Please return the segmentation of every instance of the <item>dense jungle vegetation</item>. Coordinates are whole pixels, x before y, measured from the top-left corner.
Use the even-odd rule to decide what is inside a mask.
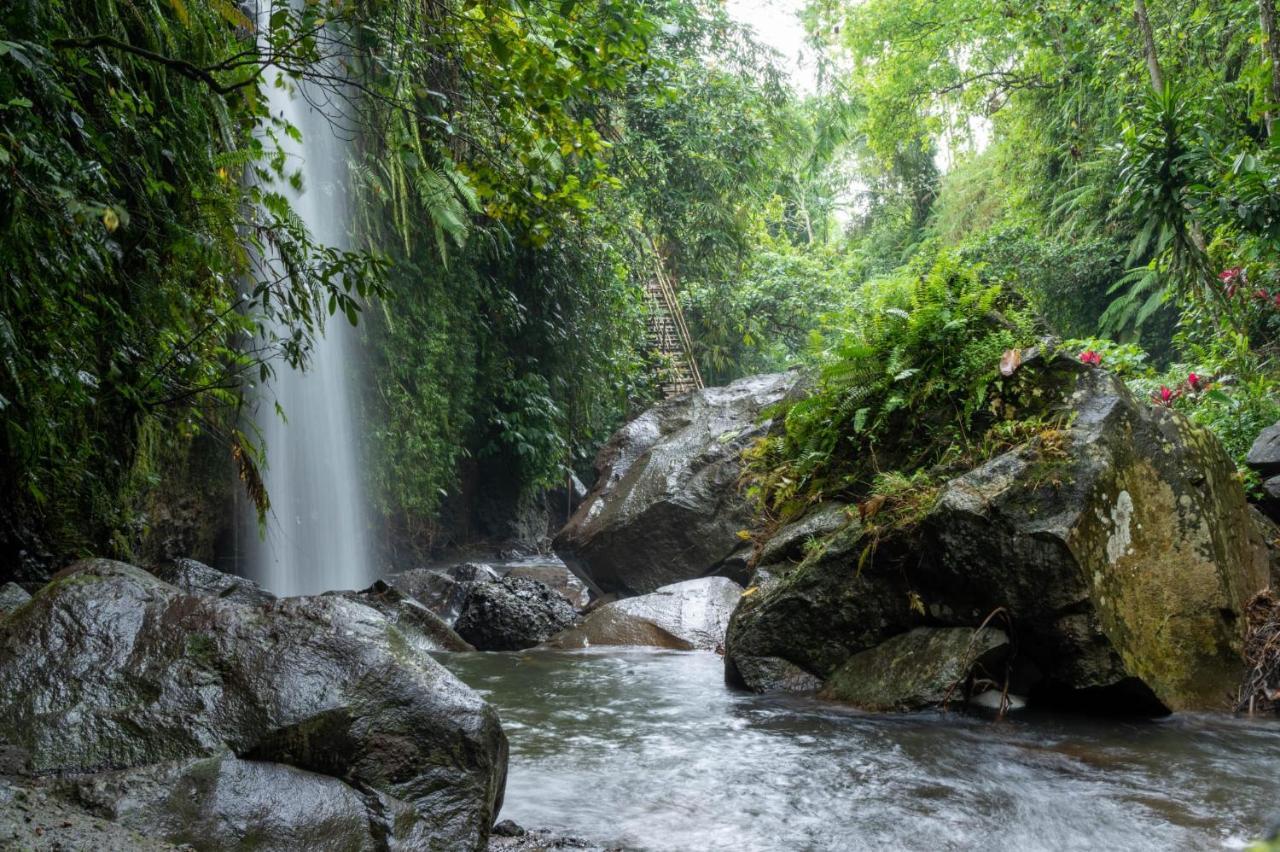
[[[622,419],[656,398],[660,365],[646,348],[644,284],[659,263],[677,287],[708,384],[803,363],[817,366],[817,396],[789,412],[786,438],[757,452],[758,472],[774,507],[844,489],[868,490],[875,473],[842,468],[850,443],[877,445],[910,413],[925,451],[900,463],[909,471],[994,438],[966,430],[1005,351],[1055,334],[1070,352],[1121,371],[1136,389],[1213,427],[1238,458],[1260,428],[1280,418],[1273,349],[1280,326],[1280,51],[1272,0],[1002,3],[995,0],[812,0],[803,12],[817,66],[815,86],[797,86],[781,58],[716,3],[699,0],[370,0],[268,4],[256,17],[231,0],[17,0],[0,10],[0,493],[4,560],[42,563],[85,551],[130,556],[146,540],[150,495],[197,468],[193,454],[231,464],[262,509],[261,469],[271,452],[244,423],[246,400],[277,371],[304,363],[325,323],[352,322],[364,332],[367,362],[359,365],[370,438],[366,472],[382,523],[425,546],[439,537],[464,482],[502,483],[513,502],[589,469],[596,447]],[[265,91],[304,79],[325,93],[336,123],[360,153],[348,166],[359,212],[348,245],[319,245],[276,187],[296,178],[280,143],[299,132],[266,109]]]

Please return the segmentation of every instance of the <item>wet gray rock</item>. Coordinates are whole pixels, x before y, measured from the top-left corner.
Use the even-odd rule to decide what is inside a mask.
[[[23,589],[15,583],[10,582],[0,585],[0,619],[30,600],[31,596]]]
[[[852,513],[857,511],[841,502],[827,502],[816,507],[799,520],[784,526],[764,544],[756,560],[758,565],[766,565],[789,561],[801,561],[807,554],[806,549],[819,547],[835,533],[848,525]]]
[[[18,782],[0,776],[0,849],[27,852],[169,852],[180,848],[164,840],[112,822],[35,784]]]
[[[785,561],[761,567],[775,579],[744,596],[728,632],[726,674],[731,682],[767,690],[781,661],[826,681],[848,659],[922,623],[914,602],[939,626],[974,627],[999,607],[1009,613],[1021,656],[1039,672],[1038,693],[1065,703],[1087,700],[1136,712],[1220,708],[1239,682],[1244,603],[1268,582],[1266,562],[1231,460],[1211,433],[1171,410],[1139,402],[1113,375],[1066,358],[1028,357],[1001,393],[1000,403],[1012,415],[1057,417],[1061,426],[944,484],[928,515],[914,528],[887,536],[871,536],[854,518],[796,565]]]
[[[232,602],[252,605],[266,603],[275,599],[274,595],[263,589],[252,580],[219,571],[194,559],[180,558],[151,567],[150,573],[167,583],[189,594],[218,598]]]
[[[375,609],[339,596],[281,599],[253,607],[185,593],[136,568],[107,560],[88,560],[61,574],[0,626],[0,743],[23,757],[23,769],[32,775],[86,774],[231,754],[242,759],[282,764],[341,780],[376,797],[382,809],[440,848],[482,849],[505,784],[506,742],[494,710],[427,655],[418,652],[399,629]]]
[[[584,582],[574,574],[559,560],[546,562],[533,562],[515,565],[509,568],[503,576],[508,577],[529,579],[542,583],[557,592],[576,610],[581,611],[591,603],[590,591]]]
[[[797,693],[814,692],[823,686],[823,681],[814,674],[779,656],[768,654],[739,654],[726,658],[726,679],[732,684],[749,688],[754,691],[768,693],[776,692]]]
[[[991,629],[921,627],[893,637],[869,650],[853,655],[831,675],[820,694],[823,698],[845,702],[870,711],[914,711],[938,706],[950,697],[958,703],[965,697],[965,682],[975,673],[1003,684],[1003,664],[1009,650],[1009,640],[1002,631]]]
[[[480,650],[493,651],[520,650],[538,645],[577,622],[577,613],[560,594],[543,584],[526,578],[513,577],[491,582],[478,583],[473,586],[455,626],[459,635]]]
[[[446,624],[452,626],[461,610],[469,588],[444,572],[436,569],[419,568],[408,570],[388,577],[384,582],[406,595],[416,600],[440,618]]]
[[[746,549],[737,534],[752,525],[752,510],[738,487],[741,450],[766,432],[769,423],[760,421],[763,409],[783,399],[799,379],[794,373],[750,377],[723,387],[706,389],[664,401],[621,428],[601,450],[596,462],[598,477],[595,487],[554,541],[554,550],[577,574],[607,593],[644,594],[671,583],[717,573],[745,580]]]
[[[465,562],[450,567],[445,571],[449,576],[461,583],[473,583],[492,582],[501,578],[500,573],[492,566],[486,563],[472,562]]]
[[[887,542],[859,569],[860,555],[867,544],[856,516],[829,538],[828,546],[798,565],[780,562],[757,570],[757,580],[762,572],[772,574],[770,581],[748,588],[733,615],[726,636],[726,678],[730,683],[757,691],[811,691],[852,655],[872,647],[914,625],[908,597],[909,585],[899,563],[910,558],[897,542]]]
[[[381,840],[393,831],[376,803],[339,779],[276,763],[241,760],[230,754],[62,780],[56,785],[70,800],[141,835],[201,849],[289,852],[301,849],[337,849],[361,852],[386,848]]]
[[[466,562],[446,568],[415,568],[393,575],[383,582],[416,600],[437,616],[448,626],[453,627],[471,590],[476,583],[497,581],[501,577],[491,566],[482,563]]]
[[[445,621],[418,601],[379,579],[370,588],[356,592],[340,592],[326,593],[342,596],[371,607],[386,616],[417,650],[424,653],[436,651],[475,651],[474,647],[461,638]]]
[[[1246,464],[1265,477],[1271,477],[1280,475],[1280,421],[1263,430],[1255,440],[1246,456]]]
[[[741,596],[742,587],[725,577],[709,577],[668,585],[648,594],[609,603],[593,611],[578,625],[552,638],[547,644],[551,647],[565,649],[583,648],[600,645],[646,645],[685,650],[713,650],[722,647],[729,619]]]

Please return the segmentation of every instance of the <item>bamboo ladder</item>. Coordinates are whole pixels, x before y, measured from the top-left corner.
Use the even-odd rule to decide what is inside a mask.
[[[653,275],[645,282],[648,305],[648,341],[651,348],[660,358],[660,383],[664,399],[703,388],[704,384],[694,356],[691,337],[672,283],[664,270],[663,258],[650,238],[647,242],[653,258]]]

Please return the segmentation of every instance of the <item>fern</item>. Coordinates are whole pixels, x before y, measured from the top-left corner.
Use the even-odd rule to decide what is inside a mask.
[[[909,268],[893,278],[873,280],[862,286],[858,310],[845,316],[835,333],[827,335],[815,394],[794,404],[784,413],[784,435],[771,438],[748,456],[747,478],[764,510],[785,521],[811,503],[838,494],[856,499],[865,496],[882,473],[880,464],[892,464],[910,472],[932,465],[959,447],[966,448],[969,434],[983,434],[972,422],[981,415],[1003,351],[1032,341],[1032,324],[1025,312],[1005,299],[1000,288],[982,283],[976,270],[944,252],[928,267]]]

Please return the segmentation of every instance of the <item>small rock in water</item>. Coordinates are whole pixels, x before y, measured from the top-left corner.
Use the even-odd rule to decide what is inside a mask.
[[[511,819],[507,819],[499,822],[493,826],[492,833],[494,835],[504,837],[516,837],[526,835],[527,831]]]
[[[643,645],[684,650],[699,649],[710,651],[722,647],[729,619],[742,594],[742,587],[725,577],[707,577],[668,585],[648,594],[609,603],[591,612],[581,624],[552,638],[548,643],[552,647],[571,649],[602,645]]]
[[[480,583],[474,586],[455,625],[458,634],[480,650],[522,650],[537,645],[576,623],[577,613],[559,594],[542,583],[524,578],[512,577],[495,582]]]
[[[893,637],[876,647],[851,656],[828,680],[822,694],[824,698],[847,702],[870,711],[911,711],[943,705],[954,692],[957,701],[964,693],[956,689],[975,671],[996,670],[1008,654],[1009,642],[1003,631],[990,629],[920,627]]]

